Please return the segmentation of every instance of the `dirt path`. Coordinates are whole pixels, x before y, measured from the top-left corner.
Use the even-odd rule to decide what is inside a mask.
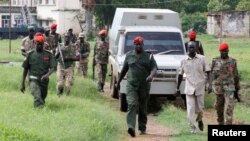
[[[158,123],[156,120],[156,118],[153,114],[149,114],[148,116],[148,120],[147,127],[146,135],[139,135],[140,132],[137,129],[136,132],[136,137],[134,138],[127,134],[127,131],[123,131],[126,133],[123,133],[128,135],[124,138],[124,141],[168,141],[168,137],[171,133],[171,129]],[[107,82],[104,89],[105,93],[104,95],[110,97],[110,93],[109,86],[110,86]],[[118,102],[119,102],[117,99],[117,105],[119,105]],[[124,121],[125,119],[125,113],[124,115]]]

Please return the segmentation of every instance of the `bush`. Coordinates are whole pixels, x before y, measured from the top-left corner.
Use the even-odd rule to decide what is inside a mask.
[[[182,14],[181,19],[182,17],[182,29],[184,32],[192,28],[197,32],[201,33],[205,33],[206,32],[207,24],[206,16],[204,14],[200,13],[195,13],[193,14]]]

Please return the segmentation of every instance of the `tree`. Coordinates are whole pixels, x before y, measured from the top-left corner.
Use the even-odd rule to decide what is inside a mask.
[[[226,11],[235,10],[236,5],[238,4],[240,0],[210,0],[207,6],[208,7],[208,11],[222,11],[220,10]]]
[[[208,0],[201,0],[203,1],[199,0],[184,0],[185,2],[185,13],[190,14],[188,13],[203,12],[207,12],[207,6],[206,4],[210,1]]]
[[[238,4],[236,8],[236,10],[245,10],[250,11],[250,1],[248,0],[241,0]]]

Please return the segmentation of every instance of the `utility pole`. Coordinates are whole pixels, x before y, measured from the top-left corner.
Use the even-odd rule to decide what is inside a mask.
[[[219,43],[220,45],[223,41],[222,37],[223,35],[223,30],[222,26],[224,25],[222,23],[223,19],[222,21],[223,17],[223,5],[224,1],[222,0],[221,0],[220,13],[220,34]]]
[[[9,0],[9,17],[10,15],[9,24],[9,53],[11,53],[11,27],[12,18],[11,14],[12,16],[12,11],[11,0]]]

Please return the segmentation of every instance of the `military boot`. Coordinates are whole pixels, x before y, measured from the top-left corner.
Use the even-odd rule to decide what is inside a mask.
[[[104,83],[101,83],[101,92],[104,92]]]
[[[58,88],[57,91],[57,95],[60,96],[63,94],[63,88]]]

